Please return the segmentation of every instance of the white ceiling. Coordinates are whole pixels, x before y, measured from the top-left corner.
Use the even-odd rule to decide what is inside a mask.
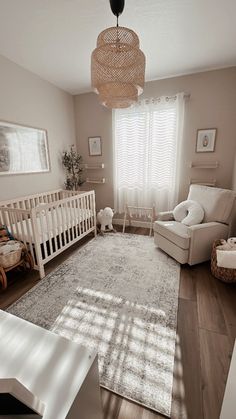
[[[95,48],[97,35],[106,27],[115,25],[115,18],[110,9],[109,0],[0,0],[0,54],[65,90],[73,94],[90,91],[90,60],[91,52]],[[212,69],[236,65],[236,26],[235,22],[236,12],[236,0],[126,0],[125,8],[120,20],[120,25],[130,27],[138,33],[142,49],[146,56],[147,63],[146,70],[146,80],[151,80]]]

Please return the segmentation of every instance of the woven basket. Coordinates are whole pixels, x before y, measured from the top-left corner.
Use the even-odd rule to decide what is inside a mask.
[[[217,246],[221,245],[222,244],[222,240],[221,239],[214,241],[213,245],[211,257],[211,271],[214,276],[218,279],[224,282],[228,283],[232,283],[236,282],[236,269],[225,268],[217,266],[217,261],[216,250]]]
[[[12,266],[13,266],[19,262],[21,258],[22,250],[23,246],[22,244],[21,248],[15,251],[10,252],[4,255],[0,255],[0,266],[4,268],[5,269],[9,268]],[[5,244],[1,243],[0,246],[4,246]],[[9,244],[9,242],[6,243]]]

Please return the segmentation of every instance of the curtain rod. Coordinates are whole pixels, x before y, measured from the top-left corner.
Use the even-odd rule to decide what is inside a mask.
[[[161,98],[165,98],[166,101],[172,100],[176,100],[177,98],[177,93],[176,95],[172,95],[168,96],[169,95],[163,95],[159,97],[155,98],[154,97],[148,98],[140,98],[140,99],[137,103],[139,104],[151,102],[155,103],[156,102],[160,102]],[[190,93],[184,93],[184,99],[188,99],[192,96],[191,95]]]
[[[189,93],[184,93],[184,98],[188,99],[189,98],[191,97],[191,94]],[[173,96],[166,96],[166,98],[172,99],[176,98],[176,95],[171,95]]]
[[[160,96],[160,98],[163,97],[170,99],[175,99],[177,98],[177,94],[173,95],[169,95],[171,96],[165,95]],[[184,93],[184,96],[182,96],[186,99],[190,98],[191,94],[189,93]],[[156,100],[159,98],[151,98],[151,100]]]

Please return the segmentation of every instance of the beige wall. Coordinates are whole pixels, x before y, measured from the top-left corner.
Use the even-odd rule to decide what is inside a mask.
[[[183,141],[180,182],[181,186],[179,200],[185,199],[188,190],[190,178],[203,180],[216,179],[218,187],[230,188],[232,183],[233,163],[236,150],[236,67],[227,69],[207,72],[146,83],[143,97],[156,97],[162,95],[171,95],[183,91],[192,95],[186,102],[185,124]],[[113,186],[112,141],[112,112],[99,105],[97,96],[93,93],[75,96],[75,108],[78,148],[87,163],[105,162],[105,169],[93,174],[106,177],[106,184],[94,186],[97,196],[97,207],[113,206]],[[212,128],[217,127],[216,149],[214,153],[195,153],[197,128]],[[88,157],[88,136],[102,136],[103,155],[99,157]],[[191,161],[198,162],[219,161],[219,168],[215,170],[197,170],[189,167]]]
[[[235,192],[236,190],[236,154],[235,156],[234,162],[233,173],[232,184],[232,188]]]
[[[95,165],[98,163],[105,163],[105,168],[101,170],[92,170],[86,171],[85,176],[92,178],[101,178],[105,177],[107,183],[98,185],[92,184],[86,184],[83,188],[91,189],[95,189],[96,193],[96,203],[97,209],[104,208],[105,206],[109,206],[113,207],[113,162],[112,139],[112,112],[99,104],[97,96],[93,93],[89,93],[75,96],[75,114],[77,138],[77,149],[83,157],[83,161],[91,165]],[[100,136],[102,140],[102,156],[89,156],[88,143],[88,138],[93,136]]]
[[[74,110],[73,97],[15,64],[5,58],[0,56],[0,119],[17,123],[46,129],[48,133],[49,150],[51,165],[51,169],[50,173],[38,174],[16,175],[8,175],[0,176],[0,200],[55,189],[62,186],[64,181],[64,174],[61,167],[60,156],[62,150],[70,144],[75,142]]]

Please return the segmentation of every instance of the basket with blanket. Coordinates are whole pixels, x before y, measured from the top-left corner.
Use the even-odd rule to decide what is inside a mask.
[[[5,269],[9,268],[15,265],[21,260],[22,250],[24,246],[22,243],[17,241],[12,240],[6,243],[0,243],[0,266]]]
[[[218,279],[224,282],[231,283],[236,282],[236,238],[230,238],[226,241],[222,239],[216,240],[213,244],[211,259],[211,271],[214,276]]]
[[[0,225],[0,283],[2,284],[2,288],[5,289],[7,286],[7,281],[6,272],[14,268],[18,267],[22,267],[25,269],[30,269],[33,267],[33,263],[32,258],[25,246],[21,241],[15,240],[5,225]]]
[[[4,225],[0,225],[0,266],[5,269],[7,269],[17,264],[21,259],[22,251],[24,247],[24,245],[19,241],[15,241],[13,237],[6,226]]]

